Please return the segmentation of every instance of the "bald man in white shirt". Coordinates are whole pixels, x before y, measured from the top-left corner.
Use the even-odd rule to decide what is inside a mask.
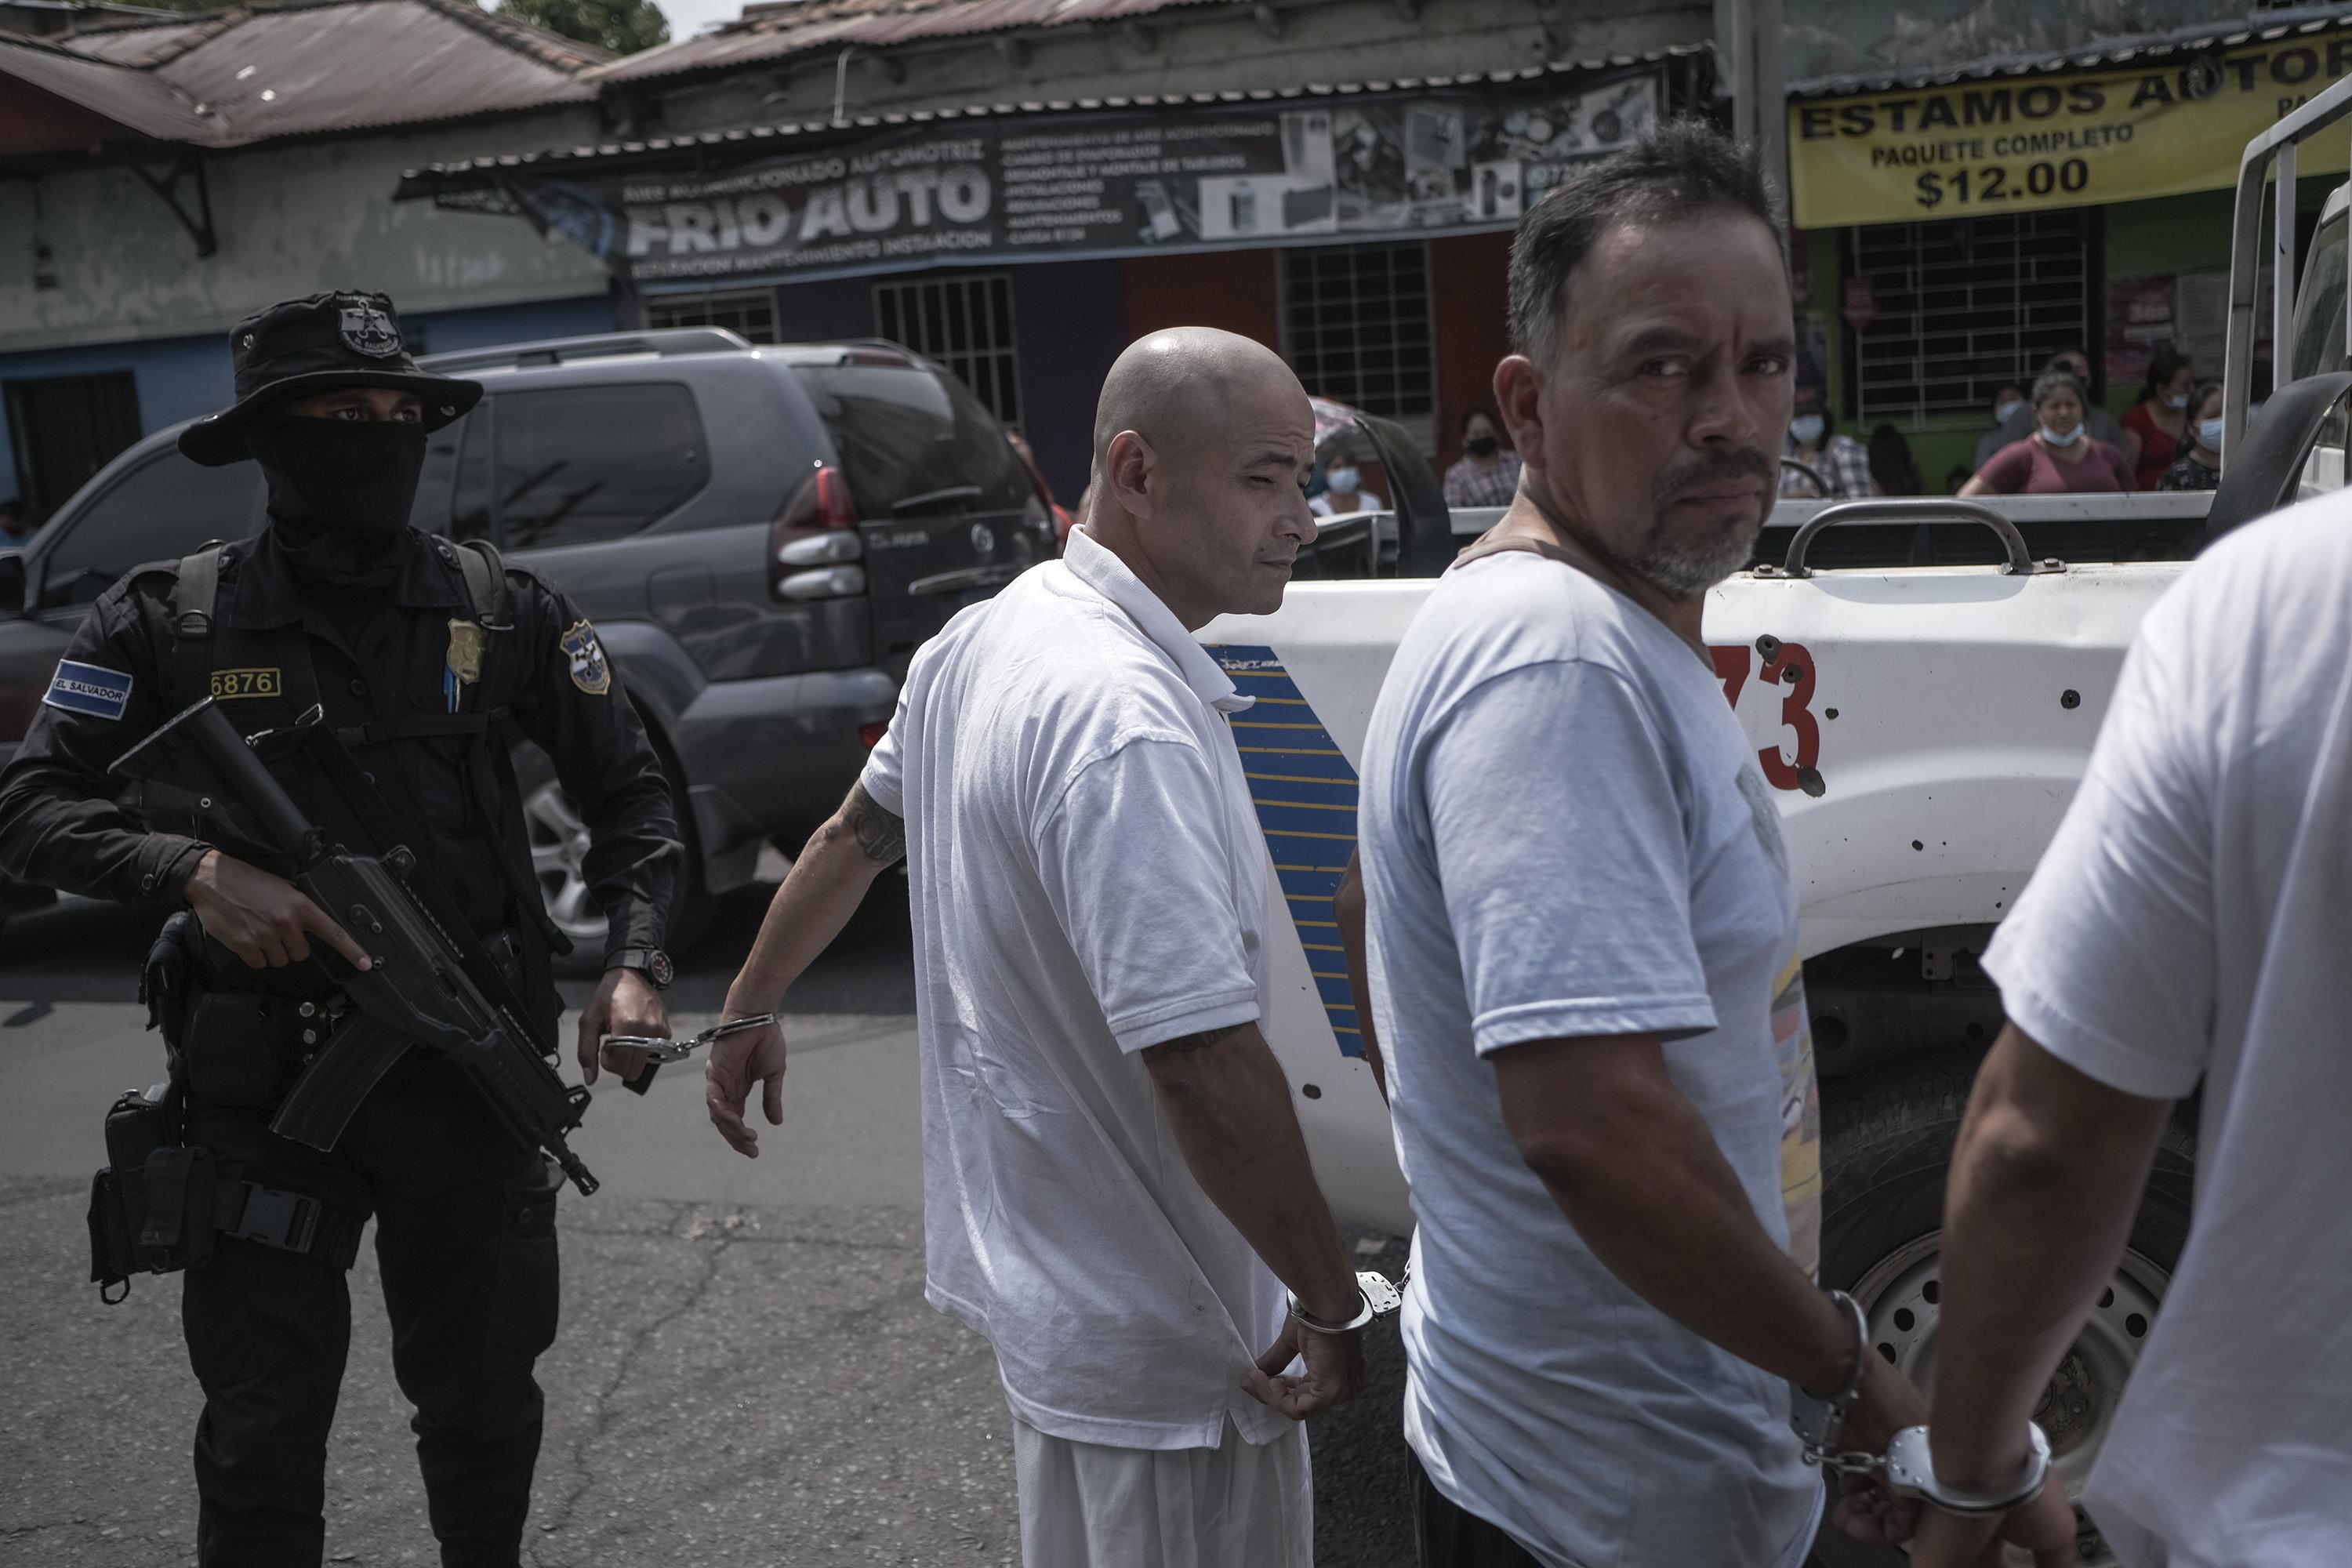
[[[929,1298],[994,1345],[1013,1418],[1024,1559],[1045,1568],[1311,1568],[1311,1489],[1302,1417],[1351,1396],[1361,1376],[1361,1297],[1311,1171],[1285,1077],[1258,1029],[1267,1002],[1265,856],[1226,716],[1249,703],[1190,634],[1219,615],[1275,610],[1313,524],[1303,490],[1313,466],[1313,414],[1281,359],[1254,342],[1203,328],[1149,336],[1120,356],[1102,391],[1087,514],[1064,555],[959,616],[916,657],[891,727],[845,804],[796,862],[728,1000],[729,1018],[768,1012],[903,850],[914,901],[925,1141]],[[773,1026],[721,1040],[706,1068],[711,1120],[740,1152],[759,1152],[744,1107],[757,1080],[770,1123],[780,1121],[785,1041]]]

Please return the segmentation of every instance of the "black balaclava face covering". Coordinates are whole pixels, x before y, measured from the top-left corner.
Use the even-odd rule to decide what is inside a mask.
[[[322,587],[385,587],[397,578],[402,558],[400,542],[413,506],[426,444],[425,433],[417,423],[338,420],[279,414],[257,415],[246,423],[247,444],[258,461],[268,484],[270,531],[299,578]]]

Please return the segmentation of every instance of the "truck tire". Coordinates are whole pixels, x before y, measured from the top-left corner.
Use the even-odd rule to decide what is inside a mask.
[[[1980,1055],[1965,1050],[1910,1058],[1859,1079],[1832,1080],[1824,1096],[1822,1283],[1853,1292],[1867,1316],[1876,1351],[1930,1387],[1936,1358],[1939,1239],[1948,1168]],[[2192,1111],[2186,1107],[2166,1128],[2117,1272],[2049,1387],[2035,1415],[2052,1437],[2055,1468],[2076,1498],[2110,1426],[2125,1380],[2135,1364],[2187,1237],[2196,1141]],[[2114,1562],[2080,1510],[2079,1561],[2086,1565]]]
[[[572,941],[572,952],[551,959],[555,974],[569,978],[592,978],[600,973],[609,922],[589,895],[583,873],[588,837],[579,812],[557,779],[551,762],[541,748],[527,743],[517,748],[513,761],[533,866],[551,920]],[[690,817],[680,812],[680,830],[685,842],[685,863],[676,890],[666,946],[674,957],[687,950],[709,923],[712,903],[703,886],[699,848]],[[674,770],[669,770],[674,797],[684,799]]]

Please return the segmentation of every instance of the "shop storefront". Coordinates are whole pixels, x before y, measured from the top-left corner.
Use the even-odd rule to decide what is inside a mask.
[[[1450,459],[1461,414],[1487,401],[1493,366],[1503,353],[1507,237],[1521,213],[1578,163],[1614,151],[1664,112],[1698,101],[1706,63],[1703,47],[1604,68],[1560,66],[1398,91],[1340,87],[1111,107],[924,116],[916,122],[717,136],[421,171],[404,184],[403,195],[517,213],[593,253],[639,302],[645,325],[723,324],[757,342],[885,336],[942,361],[1033,444],[1050,479],[1067,497],[1084,485],[1096,390],[1118,350],[1152,328],[1182,322],[1223,326],[1276,346],[1314,392],[1401,421],[1440,462]]]
[[[2149,357],[2168,343],[2201,366],[2220,366],[2234,186],[2245,142],[2352,68],[2352,9],[2335,19],[2228,36],[2208,35],[2035,68],[1946,71],[1937,83],[1822,84],[1792,94],[1788,121],[1792,218],[1797,233],[1800,309],[1844,426],[1862,434],[1890,424],[1910,439],[1927,489],[1948,489],[1969,462],[1999,384],[2028,377],[2057,349],[2080,345],[2090,353],[2106,405],[2118,415],[2138,398]],[[2295,200],[2305,246],[2326,195],[2347,174],[2346,145],[2305,149]]]

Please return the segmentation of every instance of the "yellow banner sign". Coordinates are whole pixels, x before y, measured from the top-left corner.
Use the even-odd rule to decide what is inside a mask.
[[[2233,186],[2246,142],[2352,68],[2352,28],[2257,45],[2149,68],[2016,78],[1792,103],[1788,113],[1793,220],[1801,229],[1978,216],[2002,212],[2099,205]],[[2300,174],[2346,173],[2347,138],[2331,132],[2301,148]]]

